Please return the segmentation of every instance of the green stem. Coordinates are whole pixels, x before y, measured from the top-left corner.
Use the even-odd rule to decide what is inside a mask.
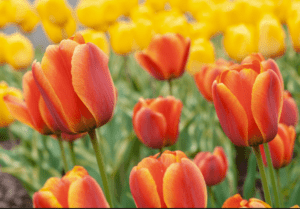
[[[171,80],[172,79],[168,80],[169,88],[169,94],[172,95],[173,95],[172,88],[172,84]]]
[[[163,153],[163,147],[159,149],[160,155]]]
[[[65,153],[63,145],[63,141],[60,134],[57,134],[57,140],[58,140],[61,152],[61,154],[64,166],[65,173],[69,171],[69,169]]]
[[[211,208],[216,208],[216,206],[214,198],[214,194],[212,190],[212,187],[208,186],[210,187],[206,187],[208,188],[208,192],[210,197],[211,204]]]
[[[110,193],[109,188],[107,177],[105,171],[105,169],[102,155],[100,149],[96,134],[95,129],[92,130],[88,132],[89,136],[90,136],[94,151],[95,151],[96,158],[99,170],[102,180],[104,192],[106,196],[107,201],[112,209],[113,207]]]
[[[261,176],[261,180],[263,187],[265,200],[271,207],[272,205],[271,198],[268,186],[268,184],[264,168],[263,162],[260,151],[259,146],[254,146],[252,147],[257,160],[257,165],[258,163],[259,171]]]
[[[70,150],[72,161],[74,167],[77,163],[76,162],[76,156],[74,150],[74,143],[71,141],[68,142],[68,143]]]
[[[280,208],[283,208],[284,207],[283,202],[282,190],[281,189],[280,176],[279,169],[276,169],[277,178],[278,186],[279,200],[280,204]]]
[[[268,143],[264,143],[264,149],[267,161],[270,177],[271,178],[272,188],[274,192],[275,198],[275,206],[278,208],[280,208],[280,206],[278,190],[275,178],[275,174],[271,157],[269,148]]]

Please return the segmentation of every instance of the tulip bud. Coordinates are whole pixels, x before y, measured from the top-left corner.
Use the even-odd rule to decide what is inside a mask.
[[[222,182],[225,178],[227,173],[228,167],[228,163],[226,155],[222,147],[216,147],[212,155],[210,152],[201,152],[196,155],[194,159],[194,162],[200,170],[203,175],[204,178],[207,186],[211,186],[216,185]]]
[[[7,41],[7,37],[4,33],[0,33],[0,44],[1,48],[0,53],[0,65],[2,65],[6,63],[6,56],[8,44]]]
[[[293,6],[292,7],[293,9],[287,20],[288,30],[289,28],[289,33],[292,44],[293,47],[295,51],[299,53],[300,51],[300,38],[299,40],[300,34],[300,2],[293,2]]]
[[[249,201],[242,199],[243,198],[239,195],[241,194],[237,194],[227,199],[223,204],[222,208],[271,208],[271,206],[264,202],[258,199],[254,198],[249,199]]]
[[[75,166],[71,171],[67,172],[65,176],[60,179],[55,177],[49,178],[42,189],[41,189],[33,195],[33,204],[35,208],[72,208],[91,208],[89,207],[98,208],[109,208],[109,204],[108,204],[100,186],[98,184],[94,178],[92,178],[84,168],[80,166]]]
[[[5,26],[9,23],[10,23],[14,21],[14,17],[15,13],[16,13],[15,8],[12,7],[11,1],[0,1],[0,28],[6,27]]]
[[[188,58],[190,45],[190,41],[188,38],[184,38],[178,34],[167,34],[163,35],[155,35],[152,39],[148,47],[143,51],[135,54],[136,59],[140,65],[154,77],[159,80],[168,80],[179,77],[183,74],[185,70],[185,66]]]
[[[130,17],[133,21],[137,21],[141,19],[146,19],[150,20],[152,19],[155,12],[154,11],[149,5],[147,5],[143,4],[145,5],[140,5],[136,7],[133,8],[130,12]]]
[[[165,98],[161,97],[154,99],[146,99],[140,98],[139,102],[135,106],[133,112],[133,125],[135,132],[140,140],[147,146],[157,150],[166,146],[170,146],[176,143],[178,136],[178,131],[181,112],[183,106],[181,101],[176,99],[172,95]]]
[[[165,5],[167,2],[167,0],[146,0],[145,5],[149,6],[149,7],[153,8],[154,11],[159,11],[164,10],[165,6]]]
[[[297,105],[290,92],[286,91],[284,91],[283,100],[283,104],[282,111],[280,119],[280,123],[286,124],[288,126],[292,126],[296,127],[296,126],[298,122],[299,112],[298,114],[298,109]]]
[[[135,26],[133,29],[133,34],[135,42],[138,48],[138,50],[142,50],[149,46],[150,43],[154,34],[153,25],[151,21],[146,19],[141,19],[134,22]]]
[[[138,208],[161,208],[159,207],[180,208],[184,207],[191,208],[203,208],[207,206],[207,192],[205,182],[200,170],[197,167],[192,161],[188,159],[184,153],[180,151],[164,151],[159,158],[158,155],[152,156],[145,158],[136,166],[131,170],[129,182],[131,193]]]

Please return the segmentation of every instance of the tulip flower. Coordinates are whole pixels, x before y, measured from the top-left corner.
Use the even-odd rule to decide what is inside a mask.
[[[14,119],[13,113],[12,115],[7,107],[6,107],[4,98],[9,95],[15,96],[16,98],[21,99],[23,98],[21,91],[15,88],[11,87],[8,86],[6,82],[2,81],[0,83],[0,128],[9,126],[10,124],[14,122],[15,118]]]
[[[213,82],[212,90],[213,94],[213,99],[217,115],[224,132],[233,143],[238,146],[254,146],[271,141],[276,136],[278,129],[278,124],[282,108],[283,100],[283,83],[280,72],[274,60],[260,61],[261,56],[253,55],[248,58],[246,58],[241,65],[234,65],[228,70],[223,71],[218,78],[218,79]]]
[[[140,5],[136,7],[133,8],[130,12],[130,17],[133,21],[137,21],[141,19],[146,19],[150,20],[152,19],[155,12],[154,11],[150,6],[143,4],[145,5]]]
[[[276,136],[272,141],[268,143],[271,155],[273,167],[277,169],[287,166],[291,161],[293,155],[294,145],[296,137],[296,135],[295,128],[292,126],[288,126],[284,124],[280,123],[278,127],[278,132]],[[267,163],[266,159],[263,145],[260,145],[260,148],[264,162],[265,166]]]
[[[6,26],[8,24],[14,21],[14,16],[15,12],[13,7],[12,6],[11,1],[0,1],[0,28],[2,28]]]
[[[4,33],[0,33],[0,43],[1,47],[0,54],[0,65],[2,65],[6,63],[6,53],[8,45],[7,41],[7,37]]]
[[[116,92],[108,67],[108,56],[95,45],[91,43],[84,44],[84,39],[79,33],[71,40],[64,40],[58,45],[52,45],[48,46],[41,63],[34,62],[32,66],[32,73],[37,86],[55,122],[61,131],[67,133],[80,133],[90,131],[107,123],[112,117],[116,103]]]
[[[227,28],[224,35],[223,42],[224,47],[228,55],[232,58],[238,61],[240,61],[250,54],[253,53],[257,52],[257,41],[255,40],[255,36],[254,27],[250,25],[241,24],[239,25],[232,26]]]
[[[190,24],[190,37],[192,41],[200,38],[204,38],[205,40],[209,40],[217,32],[213,25],[209,22],[193,22],[191,23]]]
[[[109,208],[109,205],[103,193],[101,188],[95,179],[91,177],[88,173],[83,167],[79,166],[75,166],[71,171],[67,172],[65,176],[60,179],[56,177],[53,177],[47,180],[44,186],[38,192],[34,193],[33,198],[33,204],[35,208],[72,208],[91,208],[89,207],[98,208]]]
[[[211,102],[213,101],[212,92],[212,85],[214,81],[219,75],[222,72],[226,69],[229,69],[230,66],[233,65],[233,62],[229,62],[225,60],[221,59],[218,59],[215,63],[211,64],[204,64],[200,71],[194,74],[194,79],[199,91],[203,96],[206,100]]]
[[[280,119],[280,123],[287,124],[285,125],[292,126],[296,127],[297,123],[298,125],[299,114],[297,105],[290,92],[288,91],[284,91],[283,100],[283,104],[282,111]]]
[[[299,53],[300,51],[300,40],[299,38],[300,34],[299,30],[300,26],[300,4],[297,0],[297,2],[293,2],[291,9],[291,13],[288,18],[287,20],[288,30],[289,28],[289,33],[292,44],[293,47],[295,51]]]
[[[139,64],[155,78],[159,80],[169,80],[180,77],[184,72],[186,63],[188,58],[190,45],[190,41],[188,38],[184,38],[178,34],[166,34],[164,35],[155,35],[149,45],[144,51],[137,53],[135,57]]]
[[[153,25],[151,21],[146,19],[141,19],[134,22],[135,26],[133,29],[133,34],[135,42],[138,48],[138,50],[142,50],[146,48],[149,45],[154,34]]]
[[[131,171],[129,180],[130,188],[133,198],[138,208],[158,208],[162,207],[177,208],[203,208],[207,206],[207,192],[205,182],[200,170],[197,167],[192,161],[188,159],[184,153],[180,151],[164,151],[159,158],[159,154],[145,158],[136,166]]]
[[[146,5],[152,8],[153,8],[154,11],[159,11],[164,10],[165,6],[165,5],[167,2],[167,0],[147,0],[145,1],[145,5]]]
[[[157,150],[166,146],[170,146],[176,143],[178,136],[178,131],[181,112],[183,104],[180,100],[176,99],[172,96],[167,96],[166,98],[160,97],[153,99],[146,99],[140,98],[139,102],[135,106],[133,112],[133,125],[135,132],[142,143],[143,143],[147,146]]]
[[[223,204],[222,208],[271,208],[271,206],[261,200],[254,198],[249,199],[249,201],[243,199],[240,194],[237,194],[227,199]]]
[[[194,162],[200,170],[203,175],[204,178],[207,186],[211,186],[216,185],[222,182],[225,178],[227,173],[228,167],[228,161],[225,153],[222,147],[216,147],[212,155],[210,152],[201,152],[196,155],[194,159]]]
[[[32,44],[28,38],[19,33],[15,33],[7,37],[7,49],[5,53],[6,53],[6,62],[14,68],[12,69],[19,70],[28,68],[31,64],[33,60],[35,54],[33,45]]]

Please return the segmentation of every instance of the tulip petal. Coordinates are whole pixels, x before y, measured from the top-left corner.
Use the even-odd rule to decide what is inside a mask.
[[[241,207],[241,203],[243,200],[240,194],[237,194],[227,199],[223,204],[222,208],[239,208]]]
[[[284,88],[284,85],[282,76],[278,66],[276,62],[272,59],[267,59],[269,60],[264,61],[261,63],[263,67],[263,70],[266,71],[269,69],[273,70],[276,74],[278,77],[280,81],[282,88]]]
[[[103,125],[108,122],[111,118],[113,114],[116,103],[116,93],[113,82],[108,67],[108,59],[107,55],[103,52],[95,45],[90,43],[80,45],[75,49],[72,60],[72,82],[75,91],[80,99],[94,117],[96,121],[98,127]],[[87,121],[88,126],[90,127],[89,121]]]
[[[157,192],[157,187],[153,178],[151,174],[148,169],[145,168],[137,169],[137,167],[134,167],[130,174],[129,182],[130,184],[130,189],[135,202],[137,207],[140,208],[160,208],[161,206],[161,201],[159,196]]]
[[[283,166],[282,165],[284,161],[284,144],[282,139],[278,134],[272,141],[268,143],[271,156],[272,160],[273,167],[276,169],[278,169]],[[264,145],[259,145],[262,146]]]
[[[194,75],[194,79],[197,86],[199,90],[205,99],[209,101],[212,101],[212,95],[209,94],[209,91],[207,91],[208,88],[206,86],[207,80],[206,78],[209,72],[210,68],[208,65],[204,65],[201,70],[195,74]]]
[[[86,176],[72,183],[70,186],[68,194],[68,203],[69,207],[74,208],[109,208],[109,205],[102,191],[102,190],[98,184],[93,178],[89,176]]]
[[[184,37],[178,34],[176,34],[179,40],[180,39],[181,41],[183,46],[185,46],[184,52],[184,56],[182,58],[182,62],[181,66],[177,72],[174,74],[178,77],[180,77],[185,71],[181,69],[185,69],[185,67],[187,63],[190,52],[190,49],[191,41],[188,37],[187,39]]]
[[[136,114],[135,119],[133,122],[134,129],[138,136],[141,141],[148,146],[155,149],[156,148],[160,148],[164,146],[164,141],[167,129],[167,125],[166,120],[162,114],[160,113],[155,112],[148,108],[143,107],[140,111]]]
[[[59,203],[56,198],[51,192],[45,191],[40,191],[42,192],[38,192],[34,193],[33,198],[33,202],[34,208],[62,208],[62,207]]]
[[[212,87],[213,93],[213,99],[216,111],[218,117],[223,130],[228,137],[235,145],[240,146],[248,146],[248,122],[247,115],[241,104],[240,104],[238,100],[223,83],[218,84],[215,80]]]
[[[177,207],[184,208],[205,208],[207,205],[207,194],[206,185],[203,177],[200,171],[197,167],[191,160],[183,158],[180,163],[175,163],[170,165],[167,169],[164,176],[163,183],[163,192],[166,205],[171,208]]]
[[[275,72],[270,69],[258,75],[253,86],[251,106],[252,111],[254,119],[263,137],[263,141],[259,140],[258,141],[254,140],[248,143],[250,146],[254,145],[268,142],[276,136],[278,128],[278,124],[280,117],[281,112],[283,103],[283,91],[278,77]]]

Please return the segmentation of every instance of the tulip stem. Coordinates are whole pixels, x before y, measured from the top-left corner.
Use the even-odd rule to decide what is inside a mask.
[[[171,96],[173,95],[172,90],[172,84],[171,79],[168,80],[169,88],[169,92]]]
[[[65,152],[63,145],[63,141],[60,134],[57,134],[57,137],[59,144],[61,152],[61,154],[64,166],[65,173],[69,171],[68,163],[67,162]]]
[[[163,153],[163,147],[159,149],[160,155]]]
[[[74,150],[74,142],[70,141],[68,143],[70,150],[72,161],[74,167],[76,164],[76,156]]]
[[[96,134],[95,129],[92,130],[88,132],[89,136],[90,136],[94,151],[95,151],[96,158],[98,166],[102,181],[104,189],[104,191],[107,201],[111,208],[113,208],[111,197],[110,193],[109,188],[108,182],[105,170],[103,159],[100,149]]]
[[[280,176],[279,169],[276,169],[277,179],[278,184],[278,188],[279,198],[280,208],[283,208],[284,207],[283,202],[282,190],[281,189]]]
[[[208,192],[210,197],[211,205],[210,204],[211,208],[216,208],[214,197],[214,192],[213,194],[212,187],[210,186],[206,187],[208,188]]]
[[[269,148],[268,143],[264,143],[264,149],[266,156],[269,172],[271,180],[272,186],[273,192],[274,190],[275,200],[275,206],[278,208],[280,208],[280,206],[278,190],[275,178],[275,174],[271,157]]]
[[[265,171],[263,162],[259,147],[260,146],[254,146],[252,147],[257,160],[258,168],[259,166],[259,171],[261,176],[261,180],[263,187],[265,200],[266,202],[267,203],[272,206],[271,198],[268,186],[268,184]]]

